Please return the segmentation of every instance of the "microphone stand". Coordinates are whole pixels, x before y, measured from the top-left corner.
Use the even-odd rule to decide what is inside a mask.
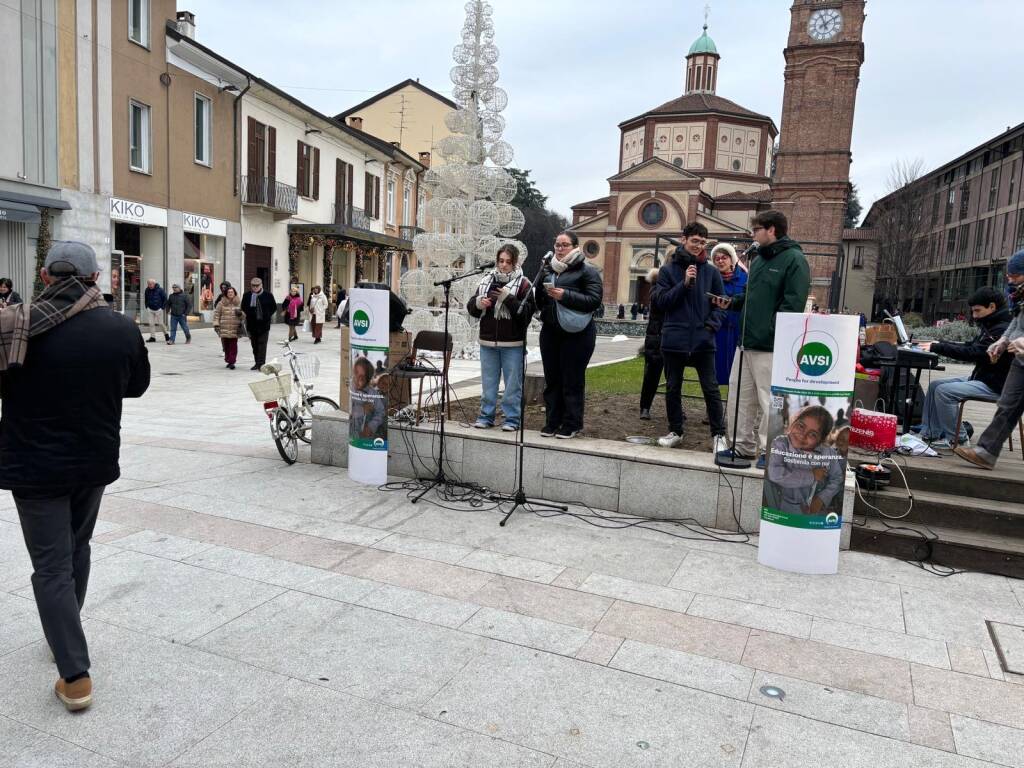
[[[430,491],[440,485],[447,485],[451,483],[444,470],[445,432],[447,400],[447,395],[449,383],[449,345],[453,353],[453,343],[449,333],[450,295],[452,283],[480,274],[491,268],[492,264],[458,275],[453,275],[446,279],[434,282],[433,285],[443,287],[445,304],[443,337],[445,348],[444,352],[445,360],[442,371],[439,444],[438,465],[437,472],[432,479],[419,478],[420,482],[428,482],[426,486],[421,492],[411,499],[411,503],[415,504]]]
[[[492,495],[491,499],[499,502],[512,501],[513,506],[499,523],[501,527],[505,526],[512,515],[520,508],[526,509],[530,505],[542,511],[551,511],[568,512],[568,506],[531,499],[525,494],[524,479],[526,401],[525,388],[527,369],[527,335],[524,329],[522,365],[521,370],[520,415],[516,445],[517,457],[517,487],[511,495],[501,494]],[[531,290],[520,304],[515,319],[520,321],[525,312],[527,305],[531,304],[531,294],[536,292],[547,267],[548,261],[545,257],[533,282]]]

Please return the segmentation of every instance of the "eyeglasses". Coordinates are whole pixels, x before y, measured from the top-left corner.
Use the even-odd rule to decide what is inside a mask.
[[[706,245],[708,241],[704,239],[693,237],[688,238],[688,242],[692,245],[702,247]]]
[[[765,227],[758,225],[753,227],[751,231],[754,232],[765,229]]]
[[[567,248],[572,247],[572,243],[555,242],[554,245],[555,248]]]

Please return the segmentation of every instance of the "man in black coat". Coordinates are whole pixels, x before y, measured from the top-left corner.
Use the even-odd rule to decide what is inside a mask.
[[[110,309],[95,285],[99,269],[93,249],[82,243],[60,242],[51,247],[40,276],[47,287],[33,305],[30,336],[22,365],[13,364],[0,374],[3,411],[0,421],[0,487],[12,490],[34,572],[31,580],[43,630],[61,676],[54,691],[69,710],[83,709],[92,702],[88,649],[80,618],[90,570],[90,541],[105,487],[119,477],[120,423],[123,397],[141,397],[149,386],[150,370],[145,343],[135,323]]]
[[[955,434],[959,404],[967,397],[989,398],[995,401],[1003,389],[1012,360],[1012,355],[1004,355],[993,363],[987,352],[990,345],[1000,339],[1011,321],[1011,315],[1002,292],[989,287],[981,287],[967,300],[979,332],[971,341],[965,343],[935,342],[921,344],[923,348],[958,361],[975,363],[975,367],[970,376],[935,381],[930,385],[925,399],[922,424],[915,428],[923,439],[939,450],[951,450],[954,445],[969,443],[966,428],[961,424],[959,439]]]
[[[264,290],[261,278],[252,278],[250,285],[250,290],[245,292],[242,297],[241,306],[245,316],[246,328],[252,347],[254,358],[254,364],[250,370],[258,370],[266,362],[266,351],[271,324],[277,309],[276,300],[270,292]]]
[[[681,401],[684,369],[690,365],[697,371],[706,405],[715,450],[724,449],[725,421],[720,392],[715,372],[715,334],[725,318],[725,311],[712,304],[709,294],[719,296],[725,294],[722,279],[717,267],[707,262],[706,253],[707,229],[701,224],[692,222],[683,229],[683,248],[677,248],[671,262],[660,269],[657,283],[651,297],[652,305],[664,315],[661,347],[666,379],[666,407],[670,432],[657,441],[663,447],[681,446],[685,417]]]
[[[656,308],[652,306],[646,330],[643,348],[644,370],[641,389],[640,406],[640,420],[651,420],[650,410],[660,382],[664,366],[661,350],[661,339],[663,320],[663,313]],[[659,272],[659,268],[653,268],[648,274],[646,279],[652,290],[657,283]]]

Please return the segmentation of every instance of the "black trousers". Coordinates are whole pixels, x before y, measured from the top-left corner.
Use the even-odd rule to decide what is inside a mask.
[[[715,351],[711,349],[684,354],[662,350],[666,379],[666,408],[670,431],[682,434],[685,423],[685,413],[682,407],[682,391],[684,370],[688,366],[693,367],[698,375],[706,406],[712,435],[726,435],[726,428],[723,405],[715,371]]]
[[[254,363],[258,366],[264,365],[266,361],[266,353],[269,336],[269,329],[260,333],[250,333],[249,337],[252,347],[254,358]]]
[[[85,600],[90,570],[90,544],[105,486],[95,486],[39,492],[15,489],[12,493],[19,513],[23,535],[34,570],[31,581],[44,634],[54,656],[60,676],[66,678],[88,671],[90,666],[87,644],[81,623],[80,612]]]
[[[541,327],[540,344],[545,380],[544,396],[546,411],[546,425],[555,429],[562,427],[574,431],[582,430],[585,399],[585,380],[586,370],[595,348],[596,340],[596,326],[591,322],[584,330],[577,333],[567,333],[554,323],[547,322]]]
[[[652,406],[662,375],[664,364],[662,353],[644,352],[644,371],[641,390],[640,405],[640,410],[649,410]]]

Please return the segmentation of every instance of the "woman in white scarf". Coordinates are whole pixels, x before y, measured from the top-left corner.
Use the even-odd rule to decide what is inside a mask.
[[[497,407],[499,382],[504,378],[505,388],[501,405],[505,418],[502,428],[505,432],[519,429],[521,414],[522,373],[526,331],[532,312],[532,306],[521,307],[522,303],[531,299],[531,284],[518,265],[519,251],[515,246],[507,244],[499,249],[496,258],[496,268],[483,277],[474,296],[469,299],[467,309],[471,315],[480,319],[480,352],[482,387],[480,414],[474,426],[483,429],[493,427]]]

